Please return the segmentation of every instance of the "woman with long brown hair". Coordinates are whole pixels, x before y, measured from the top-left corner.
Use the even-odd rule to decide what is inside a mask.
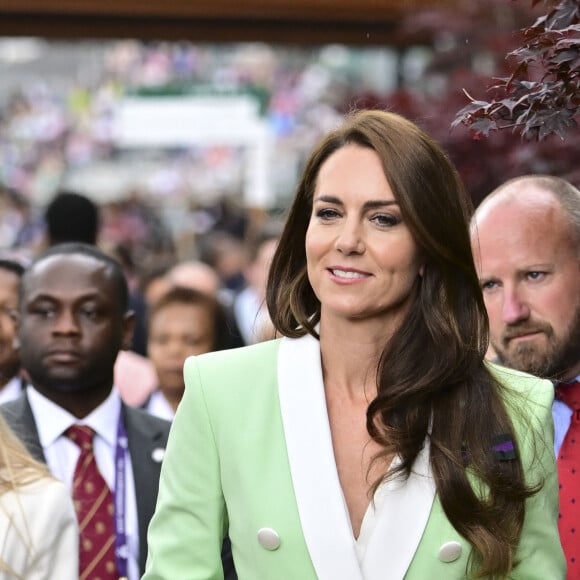
[[[362,580],[486,577],[494,578],[561,579],[566,572],[557,529],[557,485],[552,448],[551,402],[554,390],[549,382],[486,363],[487,318],[471,253],[468,230],[471,206],[453,166],[437,144],[414,124],[393,113],[365,111],[351,115],[343,125],[323,139],[307,163],[270,271],[266,301],[275,327],[283,338],[242,349],[187,359],[185,367],[186,393],[175,420],[164,462],[157,511],[151,523],[147,580],[176,578],[201,579],[220,578],[219,546],[228,532],[239,579]]]

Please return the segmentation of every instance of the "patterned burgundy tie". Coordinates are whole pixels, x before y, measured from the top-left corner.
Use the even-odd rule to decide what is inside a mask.
[[[567,579],[580,579],[580,383],[576,382],[568,384],[561,384],[556,387],[556,396],[573,410],[570,426],[560,449],[557,460],[559,483],[559,498],[560,502],[559,525],[560,537],[568,565]]]
[[[97,467],[93,449],[94,432],[89,426],[73,425],[64,434],[80,447],[81,452],[75,470],[73,484],[73,497],[79,525],[80,536],[79,557],[80,561],[79,580],[113,580],[118,578],[115,554],[114,506],[112,494]]]

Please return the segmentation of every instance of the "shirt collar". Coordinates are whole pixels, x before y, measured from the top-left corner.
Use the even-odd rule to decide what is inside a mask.
[[[19,397],[22,391],[22,379],[18,376],[14,376],[0,391],[0,404],[6,402],[13,400]]]
[[[83,419],[78,419],[61,407],[44,396],[31,386],[26,388],[28,399],[35,417],[42,417],[42,421],[36,421],[39,438],[42,447],[46,448],[56,441],[72,424],[80,424],[89,426],[112,448],[116,442],[118,421],[121,413],[121,398],[114,387],[107,399]]]
[[[152,393],[146,410],[150,413],[167,420],[172,421],[174,417],[175,413],[171,405],[160,390],[157,390]]]

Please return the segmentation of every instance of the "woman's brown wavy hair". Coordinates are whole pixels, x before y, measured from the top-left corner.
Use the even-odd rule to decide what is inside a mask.
[[[508,436],[518,449],[513,427],[501,397],[501,385],[492,377],[483,361],[488,342],[488,320],[471,252],[468,225],[472,207],[458,174],[439,146],[413,123],[396,114],[382,111],[362,111],[351,114],[342,126],[325,137],[311,155],[302,176],[270,270],[267,292],[268,308],[276,329],[284,336],[297,337],[309,333],[317,337],[316,326],[320,319],[320,304],[307,278],[305,242],[317,179],[322,164],[339,148],[352,143],[375,150],[381,159],[386,177],[401,210],[403,219],[423,253],[425,265],[412,308],[401,326],[384,346],[377,374],[378,394],[367,409],[367,428],[371,437],[383,447],[379,457],[399,454],[403,463],[387,477],[407,476],[429,433],[430,439],[430,459],[439,499],[450,522],[473,546],[472,572],[478,575],[507,576],[514,565],[514,555],[522,530],[526,499],[538,489],[527,488],[520,459],[499,462],[492,450],[497,436]],[[477,493],[469,482],[468,472],[480,479],[486,494]]]

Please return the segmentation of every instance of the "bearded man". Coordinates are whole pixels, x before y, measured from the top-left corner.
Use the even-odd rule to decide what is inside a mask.
[[[471,223],[472,247],[490,324],[490,342],[499,362],[512,368],[554,380],[557,394],[552,409],[555,429],[554,446],[557,458],[560,488],[560,534],[569,569],[569,578],[580,578],[580,568],[580,532],[576,533],[580,518],[580,256],[580,191],[568,182],[558,177],[532,175],[515,178],[505,183],[490,194],[477,209]]]

